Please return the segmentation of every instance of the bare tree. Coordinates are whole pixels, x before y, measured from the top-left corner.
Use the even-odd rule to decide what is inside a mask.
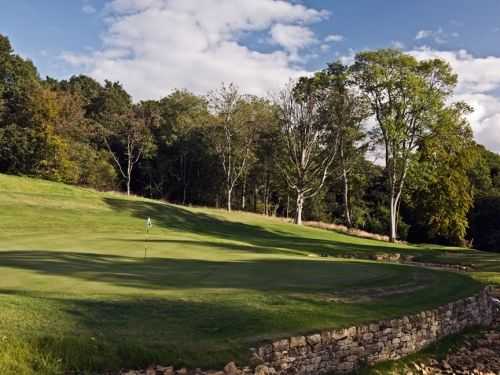
[[[127,195],[130,195],[132,175],[135,165],[140,161],[142,157],[147,156],[153,147],[152,139],[150,129],[154,121],[154,117],[147,113],[138,106],[125,113],[110,115],[113,117],[106,122],[113,126],[100,126],[100,132],[104,142],[126,184]]]
[[[305,79],[294,87],[291,83],[280,93],[277,104],[280,110],[280,118],[283,137],[287,154],[284,158],[282,169],[289,188],[296,192],[296,206],[295,223],[301,225],[304,202],[318,194],[332,171],[332,165],[337,151],[338,134],[324,118],[325,103],[322,96]]]
[[[228,211],[232,211],[232,194],[236,185],[242,176],[247,170],[252,154],[252,146],[254,142],[256,117],[249,107],[249,99],[240,94],[236,86],[232,84],[226,86],[224,83],[219,90],[210,93],[209,100],[210,109],[214,115],[215,123],[213,130],[213,140],[216,151],[220,158],[224,175],[226,195],[226,206]]]

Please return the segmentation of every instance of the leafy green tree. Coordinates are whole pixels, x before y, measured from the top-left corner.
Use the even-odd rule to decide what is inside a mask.
[[[257,139],[255,147],[255,162],[249,172],[248,179],[249,190],[253,190],[253,210],[256,212],[261,212],[265,215],[270,215],[274,213],[279,206],[281,199],[282,175],[275,165],[283,154],[283,147],[278,120],[277,108],[268,103],[262,103],[266,119],[265,126],[258,127]],[[262,207],[259,206],[261,201]]]
[[[84,75],[79,75],[77,76],[72,76],[68,81],[64,81],[60,82],[59,87],[64,90],[77,94],[82,98],[83,104],[83,109],[88,105],[97,97],[102,93],[103,88],[100,83],[99,83],[92,78]]]
[[[477,167],[473,170],[471,176],[477,196],[482,196],[500,194],[500,155],[488,150],[483,145],[476,145],[478,156],[479,154],[479,159]]]
[[[458,103],[450,107],[442,110],[430,133],[424,137],[419,148],[419,160],[414,165],[413,174],[421,181],[412,198],[418,220],[416,225],[427,233],[421,235],[421,239],[438,240],[444,242],[462,245],[468,228],[468,215],[473,203],[473,188],[470,177],[470,173],[477,165],[478,155],[471,129],[464,116],[472,109],[462,103]]]
[[[271,201],[272,187],[276,173],[272,171],[277,172],[275,165],[277,154],[280,150],[279,137],[279,130],[276,107],[266,100],[252,96],[247,98],[242,109],[244,114],[248,118],[247,126],[251,127],[251,135],[254,141],[251,146],[251,153],[247,167],[244,171],[240,184],[241,188],[241,210],[247,209],[247,197],[249,194],[249,186],[252,185],[249,179],[249,174],[252,167],[256,168],[254,177],[260,180],[261,185],[253,184],[254,188],[256,187],[262,192],[264,207],[264,211],[266,215],[271,215]]]
[[[158,124],[152,128],[152,134],[155,147],[155,152],[152,157],[139,163],[135,180],[134,190],[149,196],[162,198],[185,204],[190,203],[205,205],[213,205],[217,200],[221,183],[218,163],[210,136],[210,125],[214,120],[209,112],[206,99],[184,90],[177,90],[158,101],[150,101],[141,104],[148,106],[150,111],[156,111],[158,115]]]
[[[231,84],[227,86],[223,85],[219,90],[209,93],[209,105],[214,118],[212,130],[212,139],[215,150],[220,159],[221,166],[224,173],[224,181],[226,197],[226,206],[229,212],[232,208],[232,197],[235,186],[248,171],[251,161],[254,156],[254,146],[258,127],[261,123],[260,99],[240,94],[235,85]]]
[[[61,107],[56,93],[41,82],[35,67],[30,61],[23,59],[14,53],[7,38],[0,36],[0,171],[14,173],[36,175],[51,179],[68,182],[75,181],[75,166],[69,156],[71,148],[68,142],[57,130],[58,120],[60,119]]]
[[[349,227],[353,226],[350,191],[351,187],[350,178],[368,148],[366,140],[366,133],[363,128],[363,124],[370,114],[369,102],[357,92],[348,67],[338,62],[329,64],[328,68],[316,74],[315,79],[327,101],[325,114],[330,125],[338,131],[338,162],[336,166],[342,179],[344,215],[345,224]]]
[[[171,175],[175,178],[177,184],[181,184],[182,196],[181,203],[185,204],[187,201],[187,195],[192,183],[192,172],[193,168],[197,162],[197,156],[203,154],[203,150],[199,147],[204,147],[204,143],[200,136],[200,129],[206,128],[210,121],[210,116],[208,110],[208,105],[205,99],[195,95],[186,91],[176,91],[161,101],[162,130],[163,134],[160,141],[165,145],[171,145],[170,151],[174,151],[170,166]]]
[[[156,121],[155,116],[150,113],[144,105],[133,105],[130,97],[120,84],[107,81],[104,88],[100,94],[92,100],[88,107],[91,115],[96,123],[96,128],[118,171],[125,182],[127,195],[131,194],[131,185],[134,168],[143,157],[149,157],[154,147],[152,140],[151,131],[152,124]]]
[[[413,161],[413,157],[420,141],[429,131],[431,126],[436,120],[436,114],[440,112],[456,83],[457,78],[452,72],[450,66],[442,60],[438,59],[418,61],[412,56],[397,50],[386,49],[359,53],[356,57],[353,69],[357,83],[370,101],[377,125],[373,134],[375,140],[383,145],[385,150],[385,165],[387,172],[390,195],[390,241],[396,241],[401,200],[408,171]]]
[[[127,195],[130,195],[131,189],[132,176],[134,168],[143,157],[149,157],[154,147],[152,139],[149,119],[139,104],[126,113],[113,115],[111,122],[113,126],[105,128],[101,128],[101,132],[104,142],[120,173],[125,180]],[[119,156],[123,154],[123,159]],[[113,147],[118,145],[118,148]]]

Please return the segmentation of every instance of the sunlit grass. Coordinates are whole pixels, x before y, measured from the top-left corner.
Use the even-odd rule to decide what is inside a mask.
[[[62,368],[81,370],[144,366],[151,363],[187,365],[191,367],[218,367],[233,359],[244,361],[248,358],[248,348],[269,339],[396,316],[432,307],[471,294],[479,288],[479,284],[465,275],[370,261],[342,260],[336,256],[353,255],[366,258],[374,252],[397,252],[437,259],[451,250],[391,244],[318,229],[294,226],[279,219],[239,212],[231,213],[216,209],[182,207],[114,193],[104,193],[33,179],[0,175],[0,335],[9,338],[0,348],[0,368],[17,364],[37,374]],[[145,221],[148,216],[154,221],[151,233],[146,235]],[[463,258],[469,253],[463,250],[453,250]],[[27,353],[31,360],[26,365],[21,353]]]

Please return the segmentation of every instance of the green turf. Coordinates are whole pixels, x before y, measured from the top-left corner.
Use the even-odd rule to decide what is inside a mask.
[[[140,366],[155,362],[165,364],[184,364],[191,367],[218,367],[231,359],[246,360],[250,346],[270,339],[397,316],[435,306],[471,294],[479,288],[479,283],[464,275],[400,265],[340,259],[336,255],[365,256],[374,252],[399,252],[437,259],[443,256],[467,257],[469,253],[463,250],[395,245],[312,228],[299,227],[278,220],[247,213],[227,213],[221,210],[182,207],[140,198],[128,198],[120,194],[104,193],[33,179],[0,175],[0,341],[0,372],[7,373],[13,367],[20,375],[36,369],[40,375],[66,369],[84,370]],[[153,218],[154,227],[148,236],[145,232],[145,218]],[[498,257],[491,261],[498,266]]]

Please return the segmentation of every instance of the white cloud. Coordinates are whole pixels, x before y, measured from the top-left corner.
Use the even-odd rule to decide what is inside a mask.
[[[353,64],[355,60],[356,52],[354,49],[350,48],[347,54],[339,55],[337,55],[337,59],[343,64],[345,65],[349,65]]]
[[[83,66],[88,74],[101,81],[107,79],[120,81],[132,94],[134,99],[159,98],[175,88],[186,88],[198,93],[204,93],[216,87],[222,82],[234,82],[247,92],[255,94],[264,94],[268,91],[279,87],[290,78],[307,73],[297,64],[298,51],[314,41],[314,35],[307,25],[324,19],[328,16],[328,12],[281,0],[114,0],[105,7],[107,29],[102,37],[103,45],[99,50],[83,54],[65,52],[61,57],[69,64]],[[268,33],[277,44],[276,51],[260,52],[246,46],[240,41],[243,36],[253,32]]]
[[[458,75],[458,83],[454,99],[464,101],[473,106],[474,110],[469,119],[476,138],[479,143],[486,145],[490,149],[500,153],[500,97],[497,95],[500,90],[500,57],[491,56],[487,57],[477,57],[464,50],[452,51],[439,51],[427,48],[418,49],[409,52],[420,59],[439,58],[446,60]]]
[[[433,32],[432,30],[421,30],[419,31],[418,31],[415,37],[416,40],[424,39],[429,37],[432,36]]]
[[[272,42],[282,46],[295,58],[297,55],[299,50],[317,42],[313,31],[307,27],[296,25],[287,25],[279,23],[271,27],[270,33]]]
[[[344,40],[344,36],[337,34],[332,34],[325,37],[324,41],[328,43],[331,42],[341,42]]]
[[[434,41],[434,42],[438,44],[442,44],[447,43],[448,40],[450,36],[453,37],[457,37],[460,35],[459,34],[455,32],[450,34],[446,33],[442,28],[438,28],[437,30],[422,30],[418,31],[415,37],[415,40],[419,40],[430,39]]]

